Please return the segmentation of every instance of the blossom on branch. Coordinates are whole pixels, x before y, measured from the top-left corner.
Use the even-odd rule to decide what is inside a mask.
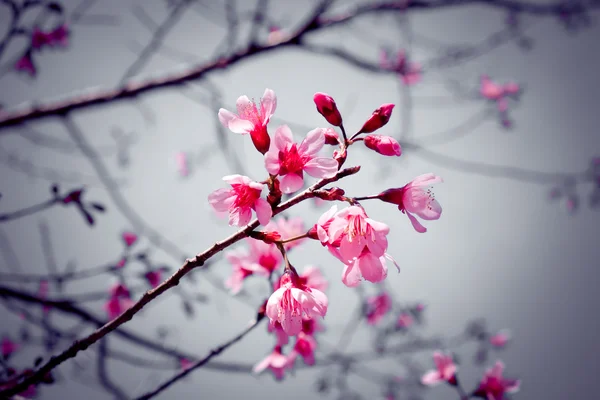
[[[260,197],[263,188],[263,184],[258,183],[245,176],[239,175],[224,176],[223,180],[231,185],[233,189],[219,189],[210,194],[208,198],[210,205],[218,212],[229,211],[229,226],[243,226],[249,223],[252,216],[252,210],[255,210],[258,219],[261,225],[267,225],[270,220],[272,215],[272,211],[271,207],[267,201]]]
[[[433,359],[437,369],[427,372],[421,379],[422,384],[429,386],[434,386],[444,381],[454,385],[457,383],[456,376],[457,367],[453,360],[452,356],[438,351],[433,354]]]
[[[487,370],[477,389],[473,395],[475,396],[484,398],[488,400],[504,400],[504,393],[513,393],[518,391],[520,387],[520,380],[503,378],[504,364],[498,360],[494,366]]]

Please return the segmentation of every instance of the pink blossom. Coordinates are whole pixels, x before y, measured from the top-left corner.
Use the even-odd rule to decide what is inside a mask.
[[[256,274],[267,277],[281,265],[282,257],[280,252],[274,244],[268,244],[259,240],[248,238],[246,241],[250,247],[250,251],[238,250],[230,251],[226,253],[226,257],[233,266],[233,273],[224,284],[231,289],[232,294],[238,293],[241,289],[244,280],[251,275]]]
[[[317,343],[314,337],[301,332],[296,336],[296,342],[292,351],[290,354],[290,359],[294,360],[299,354],[302,357],[306,365],[314,365],[315,361],[314,355],[317,347]]]
[[[127,231],[122,233],[121,237],[126,247],[130,247],[137,242],[138,238],[138,235],[133,232]]]
[[[371,325],[376,325],[388,312],[392,306],[392,302],[390,296],[385,292],[384,292],[376,296],[369,298],[367,302],[368,308],[366,316],[367,318],[367,323]]]
[[[50,34],[43,31],[36,27],[35,27],[31,35],[31,44],[32,48],[38,50],[45,46],[50,44],[52,40]]]
[[[409,62],[405,50],[402,50],[397,53],[397,57],[395,62],[391,61],[386,51],[382,50],[380,54],[380,64],[382,68],[395,71],[399,74],[404,84],[408,86],[415,84],[421,80],[422,67],[417,63]]]
[[[508,103],[507,96],[513,96],[518,94],[520,90],[520,86],[516,83],[512,82],[502,85],[493,82],[486,74],[481,77],[480,88],[480,94],[485,98],[492,101],[495,101],[498,109],[502,114],[508,110]]]
[[[283,346],[288,344],[289,342],[289,337],[285,331],[283,329],[281,324],[277,321],[269,321],[268,328],[268,332],[273,333],[275,334],[276,338],[276,345],[279,346]]]
[[[7,358],[8,357],[15,352],[20,348],[19,344],[13,341],[8,337],[6,336],[5,335],[0,343],[0,350],[3,357],[3,358]]]
[[[379,135],[369,135],[364,138],[364,143],[366,147],[377,152],[378,153],[387,156],[401,156],[401,148],[399,143],[393,138],[389,136]]]
[[[488,400],[504,400],[504,393],[513,393],[518,391],[520,386],[520,380],[508,379],[503,377],[504,364],[500,361],[497,361],[493,367],[487,370],[476,391],[475,394],[485,397]]]
[[[491,345],[497,348],[500,348],[505,347],[510,340],[511,339],[511,335],[509,331],[507,330],[502,330],[497,333],[489,338],[489,341]]]
[[[53,46],[58,45],[64,47],[68,46],[68,39],[69,31],[67,26],[68,25],[64,24],[59,26],[53,30],[48,34],[49,38],[49,45]]]
[[[281,236],[281,240],[285,240],[302,235],[307,232],[302,217],[294,217],[292,218],[279,218],[276,222],[272,221],[265,228],[265,230],[274,230],[278,232]],[[289,250],[301,244],[306,239],[301,239],[293,241],[284,244],[285,249]]]
[[[325,139],[325,144],[328,145],[339,145],[339,136],[337,132],[332,128],[327,128],[324,133]]]
[[[452,356],[448,354],[448,355],[438,351],[433,354],[433,357],[436,369],[430,371],[423,375],[421,379],[422,384],[429,386],[434,386],[444,381],[454,385],[456,384],[456,377],[455,375],[458,368],[454,362]]]
[[[185,358],[181,358],[179,359],[180,369],[182,370],[186,370],[190,368],[195,364]]]
[[[410,314],[406,313],[401,313],[397,321],[396,325],[398,328],[402,328],[404,329],[408,328],[413,325],[414,321],[414,319]]]
[[[307,266],[300,275],[299,273],[297,280],[298,284],[302,285],[324,292],[328,289],[328,283],[325,278],[317,267],[313,266]],[[280,287],[280,282],[274,282],[274,291]]]
[[[303,319],[302,324],[302,332],[308,335],[313,335],[313,337],[315,333],[322,332],[325,330],[324,326],[322,325],[318,319]]]
[[[116,263],[116,267],[118,268],[122,268],[126,265],[127,261],[127,258],[123,257]]]
[[[116,318],[120,315],[133,304],[132,300],[116,296],[111,296],[104,305],[104,309],[107,313],[109,320],[112,320]]]
[[[315,103],[317,110],[331,125],[338,126],[342,126],[342,118],[335,101],[332,97],[324,93],[318,92],[314,94],[313,99]]]
[[[255,210],[258,219],[261,225],[266,225],[270,221],[272,214],[272,210],[270,204],[264,199],[260,198],[263,187],[262,184],[253,181],[248,177],[240,175],[231,175],[223,177],[223,180],[231,185],[233,189],[219,189],[210,194],[208,198],[210,205],[218,212],[229,211],[229,226],[244,226],[250,222],[252,215],[252,210]]]
[[[177,165],[177,169],[180,176],[185,177],[189,176],[189,165],[186,153],[184,152],[178,152],[175,156],[175,160]]]
[[[290,129],[286,124],[278,128],[275,133],[275,138],[269,150],[265,155],[265,167],[270,174],[284,176],[281,180],[280,185],[282,192],[287,194],[295,192],[301,188],[303,184],[303,174],[304,172],[316,178],[328,178],[332,177],[336,174],[338,167],[338,163],[332,158],[322,157],[318,157],[317,154],[325,144],[324,128],[318,128],[309,132],[304,140],[298,145],[294,143],[292,133]]]
[[[331,223],[334,219],[334,217],[338,210],[337,205],[333,205],[328,211],[321,215],[316,224],[309,230],[308,234],[310,238],[320,240],[323,245],[329,244],[329,239],[328,230]]]
[[[259,373],[263,371],[267,368],[271,369],[272,372],[276,379],[279,380],[283,379],[286,369],[290,369],[292,365],[293,360],[282,354],[280,346],[277,346],[267,357],[255,365],[253,369],[253,373]]]
[[[331,246],[327,249],[345,264],[342,274],[342,282],[349,287],[357,287],[362,279],[375,283],[383,281],[387,276],[388,271],[387,260],[391,260],[399,271],[401,270],[395,260],[387,253],[380,257],[376,257],[365,248],[360,256],[351,261],[344,261],[339,254],[339,251]]]
[[[23,71],[27,73],[32,77],[36,75],[36,68],[34,64],[30,54],[26,53],[17,61],[15,65],[15,69],[18,71]]]
[[[281,277],[280,286],[270,297],[266,306],[266,315],[272,321],[276,321],[281,323],[283,330],[290,336],[297,335],[302,329],[302,318],[310,319],[319,316],[325,317],[328,305],[328,300],[324,293],[319,290],[306,286],[299,282],[298,276],[294,271],[287,272]]]
[[[144,276],[148,283],[152,288],[156,288],[161,282],[161,277],[162,273],[160,269],[156,269],[156,270],[145,272]]]
[[[257,150],[263,154],[268,151],[270,144],[270,138],[267,130],[267,126],[277,106],[277,99],[273,90],[266,88],[260,103],[260,111],[255,103],[250,101],[248,97],[244,95],[238,98],[236,104],[238,114],[237,115],[225,109],[221,108],[218,113],[219,120],[225,127],[238,134],[250,134],[253,142]]]
[[[365,123],[360,130],[359,133],[371,133],[379,129],[388,123],[395,105],[393,104],[383,104],[373,112],[371,116]]]
[[[419,176],[401,188],[389,189],[379,195],[379,198],[383,201],[392,203],[398,205],[398,209],[407,215],[416,231],[422,233],[428,230],[411,214],[414,213],[422,219],[427,220],[439,220],[442,210],[441,206],[434,197],[431,189],[424,190],[435,183],[443,182],[442,178],[430,173]]]

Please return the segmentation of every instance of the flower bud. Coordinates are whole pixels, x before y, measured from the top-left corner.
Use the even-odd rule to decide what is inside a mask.
[[[360,133],[371,133],[387,124],[388,123],[395,105],[393,104],[384,104],[374,111],[372,115],[365,123],[359,132]]]
[[[338,145],[339,143],[339,137],[336,131],[331,128],[328,128],[325,132],[324,134],[325,138],[325,144],[330,145]]]
[[[324,93],[318,92],[314,96],[314,101],[316,105],[318,112],[331,124],[335,126],[342,126],[342,118],[336,104],[334,99],[330,96]]]
[[[383,155],[388,156],[401,156],[401,148],[399,143],[393,138],[388,136],[378,135],[369,135],[364,138],[364,144],[369,148]]]
[[[321,199],[328,201],[344,201],[345,197],[344,198],[345,191],[337,186],[332,188],[314,191],[315,196]]]
[[[403,199],[405,188],[403,187],[401,188],[392,188],[385,191],[379,194],[378,197],[382,201],[398,205],[399,206],[403,206]]]

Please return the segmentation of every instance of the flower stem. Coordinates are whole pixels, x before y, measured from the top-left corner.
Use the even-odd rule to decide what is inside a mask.
[[[278,241],[278,243],[283,244],[298,240],[308,237],[308,232],[297,236],[282,240]]]

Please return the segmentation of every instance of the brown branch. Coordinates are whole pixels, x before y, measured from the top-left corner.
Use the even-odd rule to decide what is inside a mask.
[[[259,227],[259,222],[255,219],[245,227],[221,241],[216,243],[203,252],[188,260],[172,275],[158,286],[148,291],[135,303],[118,317],[102,326],[83,339],[77,340],[65,351],[51,358],[34,373],[13,387],[0,391],[0,395],[9,396],[21,392],[31,385],[37,383],[49,372],[65,361],[76,356],[78,352],[84,350],[126,322],[130,320],[147,304],[169,289],[177,286],[182,278],[196,268],[202,267],[208,259],[244,238],[249,236],[250,232]],[[273,210],[274,216],[303,201],[314,196],[313,191],[322,188],[328,184],[358,172],[361,168],[357,166],[340,170],[333,178],[322,179],[296,196],[280,205]],[[10,290],[6,288],[0,288],[0,296],[3,290]]]
[[[108,104],[119,101],[135,98],[140,95],[157,90],[180,86],[189,81],[198,79],[215,70],[224,69],[241,61],[256,55],[293,45],[298,45],[306,34],[318,30],[347,23],[362,15],[390,11],[405,12],[409,10],[430,10],[447,7],[480,4],[498,8],[537,15],[557,15],[562,11],[561,2],[546,5],[504,0],[489,1],[485,0],[409,1],[403,0],[358,6],[352,10],[333,17],[326,18],[321,16],[329,5],[330,1],[324,1],[316,8],[307,21],[294,33],[271,45],[265,44],[258,45],[252,44],[228,57],[220,58],[179,73],[169,74],[161,77],[144,80],[140,82],[129,82],[118,88],[71,96],[65,99],[43,104],[34,104],[12,112],[0,111],[0,128],[11,126],[24,122],[59,115],[63,115],[71,111],[89,107]],[[592,2],[586,6],[591,9],[599,6],[599,2]]]
[[[203,358],[192,365],[192,366],[181,371],[152,391],[141,396],[136,400],[147,400],[154,397],[162,392],[181,379],[189,374],[193,371],[200,368],[209,362],[213,357],[217,356],[234,344],[238,342],[255,328],[264,318],[264,313],[259,313],[256,319],[251,322],[246,329],[228,341],[213,349]]]

